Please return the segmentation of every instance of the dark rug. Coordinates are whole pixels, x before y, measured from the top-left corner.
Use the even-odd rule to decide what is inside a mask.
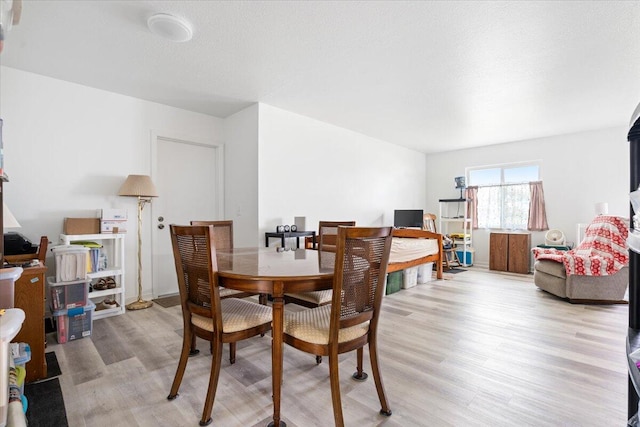
[[[28,427],[49,427],[53,426],[60,427],[67,427],[68,425],[63,397],[58,377],[34,383],[29,383],[25,385],[24,393],[28,402],[28,409],[26,415]]]
[[[448,270],[443,271],[446,273],[456,274],[459,273],[467,271],[467,270],[464,269],[452,268]]]
[[[155,303],[165,308],[167,308],[181,304],[180,303],[180,296],[178,295],[173,295],[171,296],[163,297],[151,300]]]
[[[47,378],[52,378],[61,375],[61,371],[59,366],[55,352],[45,352],[45,357],[47,365]]]

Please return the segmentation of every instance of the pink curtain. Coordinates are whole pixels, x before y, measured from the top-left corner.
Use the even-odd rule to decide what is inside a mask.
[[[467,200],[467,217],[471,219],[471,223],[472,229],[478,229],[478,221],[477,202],[477,198],[478,186],[471,186],[466,188],[465,196]]]
[[[531,191],[530,199],[528,225],[527,229],[531,231],[541,231],[549,229],[547,221],[542,181],[535,181],[530,183],[530,193]]]

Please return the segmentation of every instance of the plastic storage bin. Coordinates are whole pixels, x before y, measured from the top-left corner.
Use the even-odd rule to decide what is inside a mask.
[[[65,282],[55,282],[55,277],[48,277],[47,280],[49,291],[51,309],[54,311],[79,307],[87,305],[90,280],[81,280]]]
[[[93,313],[95,309],[95,305],[90,299],[85,306],[61,310],[53,312],[53,317],[56,323],[57,329],[57,341],[61,344],[74,340],[89,336],[91,335],[92,329]]]
[[[399,291],[402,287],[403,275],[403,271],[398,271],[387,274],[386,288],[386,295],[392,294]]]
[[[402,288],[407,289],[413,287],[417,285],[418,269],[417,267],[411,267],[403,270],[403,275]]]
[[[433,262],[429,262],[431,263],[426,263],[421,265],[417,267],[418,271],[417,276],[417,283],[421,284],[429,282],[433,280]]]
[[[11,354],[9,342],[19,333],[25,318],[24,310],[13,308],[6,310],[4,315],[0,317],[0,427],[4,427],[7,422],[7,417],[9,409],[9,370]]]
[[[80,280],[86,280],[88,271],[90,271],[90,263],[87,268],[89,248],[77,245],[63,245],[52,248],[55,259],[56,273],[55,282],[60,282]]]
[[[4,268],[0,269],[0,309],[5,308],[14,308],[14,295],[15,283],[21,275],[24,270],[20,267],[16,267],[12,268]]]
[[[473,255],[476,249],[472,248],[467,248],[466,255],[466,260],[464,257],[464,251],[461,249],[457,249],[456,251],[459,259],[462,264],[467,265],[472,265],[473,263]]]

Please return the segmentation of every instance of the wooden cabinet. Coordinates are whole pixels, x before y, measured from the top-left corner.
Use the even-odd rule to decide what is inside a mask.
[[[12,342],[24,342],[29,344],[31,351],[31,361],[26,364],[26,381],[30,382],[46,378],[47,374],[47,366],[45,356],[45,330],[44,326],[45,310],[45,275],[47,268],[40,262],[38,266],[25,268],[20,278],[15,282],[14,295],[14,306],[25,311],[25,320],[20,331]]]
[[[490,270],[505,271],[525,274],[529,273],[530,265],[530,257],[531,235],[528,233],[498,233],[490,233],[490,253],[489,266]]]

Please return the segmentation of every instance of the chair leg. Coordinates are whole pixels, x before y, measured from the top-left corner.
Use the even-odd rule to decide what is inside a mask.
[[[211,370],[207,394],[201,420],[199,423],[200,426],[206,426],[212,422],[211,414],[217,388],[221,365],[222,349],[222,343],[217,340],[213,340],[216,342],[212,342],[213,347],[212,354]]]
[[[230,342],[229,345],[230,354],[229,361],[230,359],[230,364],[234,364],[236,360],[236,342]]]
[[[367,373],[364,372],[362,367],[363,365],[363,347],[361,347],[357,349],[357,370],[352,376],[353,379],[359,381],[365,381],[368,377]]]
[[[183,343],[180,357],[174,380],[171,387],[170,393],[167,398],[169,400],[175,399],[178,395],[178,391],[182,381],[190,352],[190,348],[192,340],[191,337],[196,335],[188,328],[185,328],[183,335]]]
[[[369,344],[369,349],[371,365],[373,376],[381,406],[380,414],[387,416],[391,416],[392,412],[390,408],[386,397],[382,380],[380,372],[378,359],[377,354],[377,349],[376,338],[371,338]]]
[[[191,345],[189,356],[194,356],[198,354],[199,354],[199,350],[197,349],[197,345],[196,340],[197,338],[195,334],[192,334]]]
[[[330,383],[331,387],[332,402],[334,415],[334,422],[336,427],[344,427],[343,415],[342,411],[340,390],[339,377],[338,355],[337,350],[331,351],[330,350],[329,359]]]

